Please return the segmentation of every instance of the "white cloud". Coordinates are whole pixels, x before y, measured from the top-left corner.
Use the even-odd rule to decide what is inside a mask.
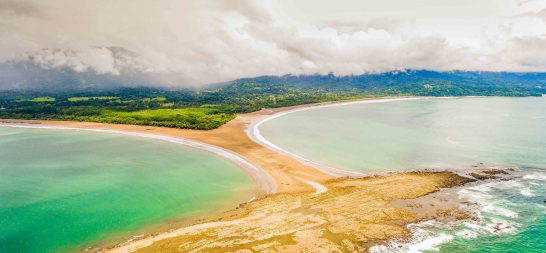
[[[61,68],[65,67],[70,68],[78,72],[93,70],[100,74],[119,74],[119,69],[116,68],[112,51],[106,48],[88,48],[77,51],[70,51],[47,49],[36,52],[29,56],[34,62],[45,68]]]
[[[280,75],[289,73],[304,74],[333,72],[340,75],[410,68],[444,70],[462,69],[473,70],[546,71],[545,40],[546,23],[537,18],[543,17],[546,0],[521,1],[517,0],[452,1],[442,0],[429,0],[416,2],[401,0],[389,0],[384,3],[366,0],[320,1],[252,1],[160,0],[156,1],[58,0],[41,1],[35,0],[0,0],[0,61],[31,55],[33,60],[45,68],[71,68],[77,71],[94,71],[99,73],[116,75],[125,70],[156,72],[168,72],[179,78],[179,84],[200,84],[266,74]]]

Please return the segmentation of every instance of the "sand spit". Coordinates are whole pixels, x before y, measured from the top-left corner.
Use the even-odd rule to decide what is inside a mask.
[[[253,141],[247,134],[247,130],[252,122],[262,117],[286,110],[293,109],[299,107],[289,107],[270,110],[263,110],[252,113],[238,115],[235,119],[216,129],[208,131],[147,126],[130,125],[120,124],[108,124],[89,122],[55,121],[33,120],[23,120],[1,119],[0,123],[5,124],[23,124],[35,126],[60,127],[66,128],[89,129],[130,132],[136,134],[148,134],[194,141],[210,145],[233,152],[267,173],[275,182],[275,192],[288,192],[309,190],[314,188],[298,178],[301,178],[315,182],[321,182],[335,177],[318,170],[312,166],[303,164],[299,161],[271,149]]]
[[[241,204],[239,208],[217,217],[177,229],[133,240],[106,251],[111,252],[297,252],[305,251],[318,252],[355,252],[364,251],[372,245],[394,238],[408,237],[409,232],[405,225],[434,217],[422,214],[417,211],[394,205],[395,200],[415,199],[441,189],[461,185],[474,180],[449,172],[419,172],[397,173],[375,177],[355,178],[363,175],[332,168],[325,168],[321,165],[282,151],[267,143],[259,133],[258,125],[273,117],[281,116],[286,112],[316,108],[316,104],[264,110],[252,113],[239,115],[233,120],[217,129],[206,131],[177,129],[158,127],[80,122],[0,120],[0,123],[17,124],[30,124],[34,126],[59,127],[103,131],[112,131],[166,139],[216,148],[226,153],[239,157],[253,166],[251,172],[258,168],[274,179],[275,188],[265,187],[275,194],[263,195],[250,202]],[[331,106],[355,103],[383,102],[417,98],[390,98],[334,103],[324,103],[317,106]],[[443,215],[453,216],[460,213],[455,210],[451,212],[438,211]],[[259,184],[266,182],[258,179]]]
[[[117,124],[109,124],[89,122],[29,120],[0,119],[0,124],[21,124],[44,127],[54,127],[117,132],[125,134],[151,136],[159,138],[180,138],[184,142],[193,141],[214,146],[242,157],[249,162],[267,173],[276,183],[274,192],[281,192],[300,191],[314,188],[300,179],[303,179],[319,183],[337,176],[347,176],[358,177],[365,176],[361,173],[332,168],[336,173],[328,173],[329,169],[321,169],[322,165],[313,162],[309,160],[301,159],[272,146],[273,144],[264,143],[260,134],[255,132],[260,124],[275,117],[281,116],[286,113],[328,106],[338,106],[356,103],[369,103],[384,102],[414,99],[424,99],[419,97],[395,97],[393,98],[377,98],[338,102],[329,102],[270,109],[264,109],[260,111],[246,114],[240,114],[233,120],[216,129],[208,131],[160,127]]]

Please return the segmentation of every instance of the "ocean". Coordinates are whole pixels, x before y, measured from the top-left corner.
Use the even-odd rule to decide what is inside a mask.
[[[457,196],[473,205],[463,207],[480,218],[475,221],[447,224],[432,222],[413,224],[409,227],[416,234],[410,241],[395,241],[372,248],[377,252],[546,252],[546,209],[546,98],[445,98],[396,101],[380,103],[358,103],[321,107],[297,111],[265,122],[259,128],[260,132],[268,141],[289,152],[329,167],[358,172],[369,173],[402,170],[425,169],[450,169],[463,171],[474,166],[514,167],[515,171],[509,180],[496,180],[484,184],[472,185],[458,189]]]

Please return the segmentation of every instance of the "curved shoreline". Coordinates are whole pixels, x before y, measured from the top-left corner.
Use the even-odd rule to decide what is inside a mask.
[[[260,194],[270,194],[276,192],[276,184],[272,177],[266,172],[251,162],[234,152],[220,147],[205,143],[188,139],[161,135],[109,129],[96,129],[56,126],[47,126],[30,124],[12,123],[0,123],[0,127],[22,128],[33,129],[47,129],[60,130],[83,131],[103,133],[116,134],[159,140],[169,142],[186,146],[208,152],[230,161],[234,163],[245,172],[250,175],[255,182]]]
[[[241,209],[236,209],[237,215],[227,215],[220,218],[221,221],[232,221],[239,220],[234,225],[252,218],[249,227],[260,221],[264,217],[248,217],[244,212],[260,211],[263,207],[272,212],[268,215],[277,215],[277,207],[283,204],[274,201],[279,198],[286,200],[296,200],[295,205],[301,202],[297,199],[312,197],[329,198],[339,193],[333,185],[350,181],[331,181],[337,176],[363,177],[365,174],[337,169],[329,171],[307,159],[302,160],[258,141],[252,130],[258,128],[262,122],[293,112],[318,108],[359,103],[372,103],[419,99],[427,99],[423,97],[412,97],[408,98],[377,98],[340,102],[332,102],[274,109],[238,115],[237,118],[215,130],[203,131],[117,124],[110,124],[79,122],[53,121],[35,121],[13,120],[0,121],[0,126],[6,123],[12,126],[17,125],[21,127],[78,130],[101,132],[106,132],[152,138],[181,144],[211,152],[228,159],[232,155],[252,166],[245,168],[236,162],[241,168],[251,174],[262,172],[267,175],[267,180],[271,180],[275,184],[261,190],[268,193],[277,193],[253,200],[241,205]],[[191,225],[168,231],[151,234],[133,241],[122,243],[105,251],[112,252],[124,252],[131,251],[180,236],[190,229],[214,226],[222,226],[228,223],[223,222],[217,223],[214,218],[206,221],[200,221]],[[385,175],[384,178],[403,178],[409,176],[411,172],[393,175]],[[437,184],[429,180],[438,177],[429,173],[420,177],[433,185]],[[392,186],[397,189],[405,185],[404,179],[402,183],[393,182]],[[259,187],[267,184],[267,181],[255,180]],[[375,195],[366,191],[361,194]],[[351,200],[347,203],[360,204]],[[330,209],[335,211],[338,207],[331,207]],[[368,179],[359,179],[367,183]],[[375,203],[375,197],[369,203]],[[446,174],[445,178],[454,177]],[[220,151],[220,155],[214,151]],[[399,237],[394,235],[387,237]]]
[[[313,167],[327,174],[338,177],[342,176],[351,177],[362,177],[367,175],[367,174],[359,172],[345,170],[319,163],[294,153],[282,148],[266,139],[261,133],[259,127],[266,122],[292,113],[329,107],[346,106],[346,105],[359,104],[380,103],[402,101],[414,100],[431,99],[427,97],[406,97],[402,98],[367,99],[345,102],[330,102],[322,104],[310,105],[287,110],[282,110],[276,113],[252,121],[247,131],[248,136],[254,141],[274,151],[288,156],[301,162],[306,165]]]

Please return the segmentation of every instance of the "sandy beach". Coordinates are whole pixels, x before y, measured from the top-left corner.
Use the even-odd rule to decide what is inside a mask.
[[[342,102],[263,110],[252,113],[238,115],[235,119],[215,130],[203,131],[144,126],[79,122],[49,121],[1,120],[3,124],[23,124],[32,126],[109,132],[135,135],[175,142],[213,152],[235,162],[251,175],[258,185],[258,199],[242,205],[236,210],[200,223],[144,237],[108,250],[106,252],[204,252],[277,252],[299,252],[307,250],[318,252],[364,251],[373,244],[408,236],[407,224],[434,217],[415,210],[397,206],[391,203],[401,199],[415,199],[445,188],[462,185],[473,180],[450,172],[414,172],[358,178],[364,175],[322,166],[297,155],[290,154],[267,142],[256,130],[261,122],[286,113],[318,106],[328,106],[348,103]],[[460,218],[465,216],[457,210],[452,210],[442,217]],[[349,103],[385,102],[393,99],[358,100]]]

